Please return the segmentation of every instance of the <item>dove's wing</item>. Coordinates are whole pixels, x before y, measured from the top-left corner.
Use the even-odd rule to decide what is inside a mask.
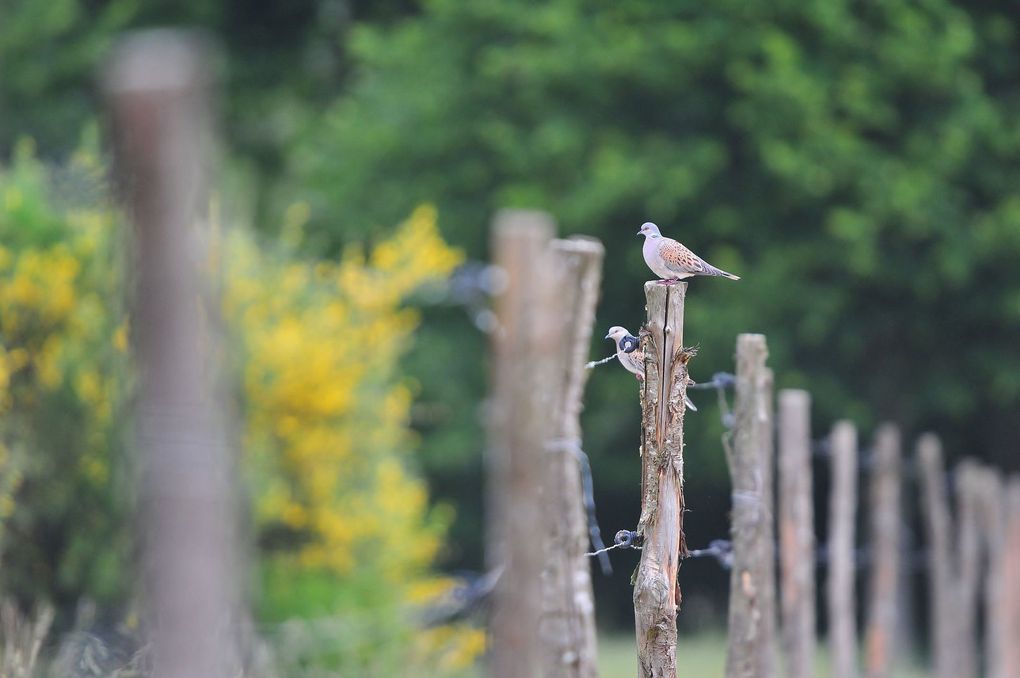
[[[629,371],[636,374],[643,374],[645,360],[644,351],[637,349],[627,353],[621,350],[618,354],[618,358],[621,363]]]
[[[659,254],[666,268],[679,275],[686,274],[697,274],[706,272],[707,266],[703,260],[678,241],[668,238],[660,238]]]

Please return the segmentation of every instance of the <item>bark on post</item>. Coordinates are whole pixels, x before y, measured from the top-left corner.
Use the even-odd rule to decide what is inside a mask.
[[[560,297],[562,342],[550,351],[555,353],[553,439],[547,454],[548,465],[543,492],[543,515],[547,516],[548,533],[543,571],[542,616],[540,631],[543,646],[541,675],[550,678],[592,678],[598,675],[593,593],[589,561],[587,557],[588,533],[579,468],[582,398],[588,371],[584,366],[589,350],[599,290],[604,249],[598,240],[574,238],[552,241],[553,264],[559,276],[556,288]]]
[[[151,634],[154,675],[179,677],[237,675],[240,670],[236,634],[226,631],[237,617],[236,533],[232,455],[229,450],[226,420],[210,363],[217,354],[209,327],[215,327],[217,301],[211,302],[199,267],[204,259],[196,223],[203,204],[210,137],[208,52],[198,40],[181,33],[154,31],[134,35],[123,42],[115,54],[104,80],[111,112],[118,170],[133,222],[137,257],[131,318],[139,375],[137,410],[140,517],[138,535],[143,557],[142,591],[147,624]]]
[[[829,523],[827,594],[829,622],[829,632],[834,678],[851,678],[857,674],[856,659],[857,644],[855,620],[855,591],[854,580],[855,566],[854,543],[857,496],[857,432],[852,423],[841,421],[834,426],[830,439],[832,478]]]
[[[803,390],[784,390],[779,392],[779,542],[780,546],[782,642],[785,664],[785,674],[791,678],[809,678],[814,675],[815,641],[815,548],[811,455],[810,395]]]
[[[1002,581],[1003,603],[1004,611],[1000,621],[1004,626],[997,635],[1008,640],[1003,648],[1002,660],[997,663],[1003,670],[1002,675],[1012,678],[1020,678],[1020,645],[1017,641],[1020,636],[1020,477],[1013,477],[1007,482],[1005,494],[1005,522],[1003,550],[1001,560],[1003,576]]]
[[[733,567],[731,572],[726,673],[728,677],[767,677],[774,674],[775,587],[772,492],[771,488],[773,455],[772,372],[764,366],[768,354],[765,337],[759,334],[741,334],[737,340],[736,365],[735,425],[731,444],[727,446],[727,460],[732,480],[732,528]]]
[[[901,440],[898,428],[890,423],[879,428],[875,439],[874,464],[871,474],[870,499],[870,539],[873,556],[868,594],[868,616],[865,640],[866,675],[870,678],[886,678],[891,675],[896,659],[898,616],[901,534]]]
[[[918,442],[918,458],[920,463],[922,492],[921,498],[928,542],[929,562],[929,597],[932,608],[930,612],[935,674],[940,678],[958,678],[960,664],[958,647],[957,598],[954,594],[955,578],[954,554],[951,545],[951,520],[946,493],[941,446],[937,437],[930,433],[922,436]]]
[[[507,287],[494,299],[498,323],[493,336],[493,394],[489,409],[488,550],[489,568],[502,571],[495,592],[490,628],[492,637],[491,676],[531,678],[538,674],[540,648],[538,634],[544,532],[551,520],[541,512],[541,493],[547,446],[551,436],[551,410],[555,389],[555,353],[561,334],[556,297],[554,268],[548,244],[554,230],[550,218],[541,212],[501,211],[494,221],[492,243],[497,265],[506,273]]]
[[[683,434],[684,400],[687,384],[687,354],[683,349],[683,314],[686,282],[667,286],[656,281],[645,283],[648,320],[642,346],[646,357],[644,386],[641,392],[642,420],[642,509],[638,529],[644,543],[633,594],[635,613],[639,674],[643,678],[672,678],[676,677],[676,617],[681,598],[677,577],[680,561],[687,551],[683,531]]]

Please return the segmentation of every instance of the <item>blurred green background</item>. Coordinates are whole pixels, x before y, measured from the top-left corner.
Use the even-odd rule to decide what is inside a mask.
[[[547,209],[565,232],[600,237],[609,251],[595,337],[617,323],[636,331],[644,316],[641,283],[648,278],[635,230],[646,220],[743,280],[694,279],[688,295],[686,341],[701,348],[690,370],[697,381],[731,369],[735,337],[740,331],[766,333],[778,387],[805,387],[814,394],[816,437],[840,417],[856,421],[866,442],[876,422],[895,420],[909,435],[929,428],[942,434],[950,460],[969,454],[1016,472],[1020,415],[1020,2],[782,0],[773,3],[550,0],[404,1],[295,0],[290,2],[89,0],[6,0],[0,10],[0,156],[7,162],[18,139],[31,136],[42,161],[60,164],[102,116],[96,74],[116,35],[129,28],[170,25],[201,26],[217,38],[221,50],[223,169],[231,201],[268,243],[281,239],[295,204],[308,206],[297,256],[333,258],[354,242],[377,244],[421,203],[435,205],[443,238],[475,260],[487,259],[487,228],[495,209],[511,206]],[[413,379],[414,402],[409,411],[419,447],[405,462],[425,476],[433,505],[454,508],[437,564],[446,571],[482,569],[482,431],[478,405],[486,390],[485,337],[462,305],[425,299],[421,324],[398,370]],[[611,364],[591,375],[583,424],[604,534],[635,526],[638,512],[638,405],[633,377]],[[687,420],[688,543],[696,548],[727,534],[728,487],[714,395],[693,394],[701,412]],[[726,574],[710,562],[686,563],[680,578],[692,625],[709,626],[724,619]],[[631,555],[622,554],[613,580],[595,579],[605,628],[627,628]],[[610,354],[610,344],[594,341],[592,358]]]

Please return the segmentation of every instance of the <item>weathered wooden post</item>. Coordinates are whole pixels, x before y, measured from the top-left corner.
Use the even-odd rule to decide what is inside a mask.
[[[768,353],[765,336],[758,334],[742,334],[737,338],[736,361],[735,425],[731,444],[727,446],[727,460],[732,480],[732,535],[733,565],[731,572],[726,673],[728,677],[767,677],[775,674],[775,584],[772,475],[773,439],[772,373],[765,365]]]
[[[120,45],[106,73],[105,87],[111,111],[119,182],[126,195],[136,244],[135,286],[131,322],[139,374],[137,407],[140,519],[137,532],[143,559],[142,594],[151,641],[154,676],[181,677],[237,675],[240,670],[236,634],[228,629],[238,617],[238,578],[233,465],[221,395],[216,387],[215,348],[210,328],[215,326],[217,301],[210,301],[200,266],[205,258],[196,226],[207,184],[208,151],[211,146],[208,51],[195,37],[166,30],[135,34]]]
[[[815,636],[815,546],[811,454],[810,395],[804,390],[784,390],[779,392],[779,540],[780,548],[782,641],[785,663],[785,675],[791,678],[809,678],[814,675]]]
[[[957,508],[956,533],[958,541],[956,583],[953,588],[957,598],[955,615],[957,626],[955,633],[958,645],[958,660],[957,675],[961,678],[972,678],[977,675],[977,625],[979,594],[982,584],[982,571],[984,544],[982,520],[982,494],[984,490],[984,470],[973,460],[964,460],[956,468],[956,486]]]
[[[876,433],[874,449],[874,464],[871,471],[870,494],[870,539],[873,556],[868,592],[867,623],[865,639],[865,655],[866,673],[869,678],[886,678],[891,675],[896,659],[898,615],[901,536],[901,440],[898,428],[892,424],[883,424]]]
[[[645,283],[648,320],[642,346],[646,357],[644,386],[641,392],[642,422],[641,460],[642,464],[642,511],[637,531],[643,537],[643,549],[636,577],[633,596],[635,613],[639,674],[642,678],[672,678],[676,677],[676,617],[681,598],[677,577],[680,561],[687,553],[683,530],[683,434],[684,400],[688,380],[686,363],[690,355],[683,350],[683,317],[686,282],[667,285],[651,280]]]
[[[957,597],[955,593],[955,559],[951,543],[952,522],[946,494],[941,445],[937,437],[929,433],[922,436],[918,442],[918,457],[920,465],[921,499],[928,541],[929,559],[929,598],[931,602],[931,618],[935,673],[940,678],[957,678],[960,665]]]
[[[1016,642],[1020,635],[1020,477],[1012,477],[1007,481],[1005,494],[1005,514],[1004,541],[1001,554],[1003,610],[999,621],[1003,626],[997,635],[1009,640],[1002,649],[1002,659],[996,663],[1002,671],[1001,675],[1011,678],[1020,678],[1020,642]]]
[[[554,521],[542,513],[541,490],[552,426],[552,405],[557,388],[555,347],[559,346],[562,328],[549,243],[554,227],[544,213],[513,210],[498,213],[493,224],[492,243],[496,264],[505,272],[507,284],[494,300],[498,323],[493,335],[492,399],[489,405],[488,552],[489,568],[502,571],[495,592],[490,628],[492,637],[491,674],[496,678],[539,676],[540,647],[538,634],[541,606],[540,597],[543,562],[544,531]]]
[[[1008,636],[1008,604],[1004,592],[1004,579],[1008,563],[1004,560],[1006,508],[1005,501],[1004,483],[999,473],[993,469],[982,468],[976,493],[978,500],[978,518],[983,543],[986,549],[988,570],[983,589],[985,617],[984,674],[992,678],[1002,678],[1008,675],[1007,653],[1010,645],[1015,644],[1015,636]]]
[[[832,482],[829,522],[827,596],[829,621],[829,635],[834,678],[851,678],[857,674],[856,658],[857,642],[855,619],[855,577],[854,530],[857,499],[857,430],[850,422],[840,421],[834,426],[830,439]]]
[[[556,361],[553,377],[553,440],[549,444],[542,499],[542,513],[546,516],[547,536],[542,577],[542,611],[540,635],[543,646],[540,675],[550,678],[591,678],[598,675],[593,593],[589,561],[587,557],[588,533],[579,469],[582,398],[588,372],[584,367],[589,349],[599,291],[604,248],[596,239],[572,238],[552,242],[553,265],[559,276],[556,285],[562,310],[560,317],[562,339],[559,345],[549,348]]]

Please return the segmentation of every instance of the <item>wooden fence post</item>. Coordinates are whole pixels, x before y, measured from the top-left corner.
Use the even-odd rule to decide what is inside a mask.
[[[542,498],[548,532],[543,571],[542,616],[540,631],[543,647],[541,675],[547,678],[592,678],[598,675],[594,601],[589,561],[586,555],[588,542],[587,518],[584,508],[578,455],[582,453],[580,419],[583,392],[588,373],[584,366],[589,350],[599,291],[604,247],[596,240],[581,238],[552,241],[554,267],[559,275],[556,288],[560,297],[562,338],[559,346],[548,349],[555,354],[553,434],[555,439],[548,449],[548,464]]]
[[[765,336],[758,334],[742,334],[737,338],[736,363],[735,425],[731,443],[726,449],[732,484],[732,535],[733,565],[731,572],[726,673],[729,678],[774,676],[775,576],[773,535],[772,480],[773,446],[772,375],[765,365],[768,353]]]
[[[877,430],[874,449],[874,465],[871,471],[870,492],[870,538],[873,557],[868,591],[867,626],[865,638],[865,653],[866,673],[869,678],[886,678],[891,675],[896,659],[899,592],[901,533],[901,440],[898,428],[892,424],[885,424]]]
[[[488,556],[490,569],[502,570],[495,590],[491,624],[491,674],[496,678],[532,678],[538,674],[540,650],[538,635],[544,532],[551,518],[541,512],[542,476],[546,469],[546,449],[551,436],[551,407],[556,389],[554,348],[559,345],[561,331],[556,300],[555,276],[548,245],[554,229],[550,219],[544,213],[510,210],[498,213],[493,223],[492,242],[496,263],[506,274],[507,286],[494,300],[498,324],[493,336],[492,400],[489,405]]]
[[[918,440],[918,454],[922,494],[921,499],[926,528],[929,557],[929,598],[931,606],[930,614],[935,674],[940,678],[958,678],[960,665],[957,599],[955,592],[955,560],[951,542],[952,523],[946,494],[941,445],[936,435],[927,433]]]
[[[997,665],[1003,669],[1002,675],[1008,678],[1020,678],[1020,642],[1016,642],[1020,635],[1020,477],[1012,477],[1007,481],[1005,494],[1005,518],[1004,541],[1001,558],[1003,576],[1002,583],[1002,592],[1005,608],[1000,621],[1004,624],[999,635],[1008,640],[1003,648],[1003,658]]]
[[[961,678],[972,678],[977,675],[977,623],[979,594],[983,579],[981,575],[985,542],[982,523],[982,494],[985,490],[984,470],[973,460],[964,460],[956,468],[957,517],[955,522],[958,547],[956,555],[957,579],[953,589],[957,598],[955,615],[957,627],[954,634],[958,644],[958,658],[957,675]]]
[[[855,562],[854,543],[857,496],[857,430],[850,422],[840,421],[835,424],[830,438],[832,485],[830,496],[827,593],[829,624],[829,637],[832,654],[833,674],[834,678],[851,678],[857,674],[856,660],[857,644],[855,617]]]
[[[1008,622],[1008,603],[1004,594],[1004,580],[1007,563],[1004,558],[1006,537],[1005,532],[1006,513],[1004,483],[998,471],[982,467],[976,492],[978,500],[978,519],[987,556],[988,575],[984,578],[983,594],[985,615],[984,674],[992,678],[1003,678],[1008,675],[1008,665],[1005,659],[1010,645],[1015,643],[1016,636],[1007,636]]]
[[[779,392],[779,542],[780,546],[782,645],[784,650],[785,674],[791,678],[809,678],[814,675],[815,642],[815,548],[811,453],[810,394],[801,390],[784,390]]]
[[[204,44],[182,32],[154,31],[135,34],[122,42],[106,72],[105,84],[112,117],[120,184],[125,192],[134,228],[137,257],[131,323],[139,371],[137,414],[140,515],[138,536],[143,554],[142,596],[152,643],[153,676],[180,677],[237,675],[240,669],[236,633],[227,630],[238,617],[238,580],[233,465],[226,420],[210,362],[217,353],[209,327],[215,326],[218,299],[211,302],[200,271],[203,255],[196,227],[206,185],[207,150],[211,147],[208,54]]]
[[[676,677],[676,617],[681,598],[677,577],[680,561],[687,551],[683,531],[683,433],[684,399],[688,380],[686,363],[690,355],[683,350],[683,317],[686,282],[666,286],[658,281],[645,282],[648,320],[642,347],[646,357],[644,386],[641,392],[642,422],[641,458],[642,462],[642,511],[637,531],[643,538],[643,547],[634,587],[634,599],[639,673],[642,678],[672,678]]]

